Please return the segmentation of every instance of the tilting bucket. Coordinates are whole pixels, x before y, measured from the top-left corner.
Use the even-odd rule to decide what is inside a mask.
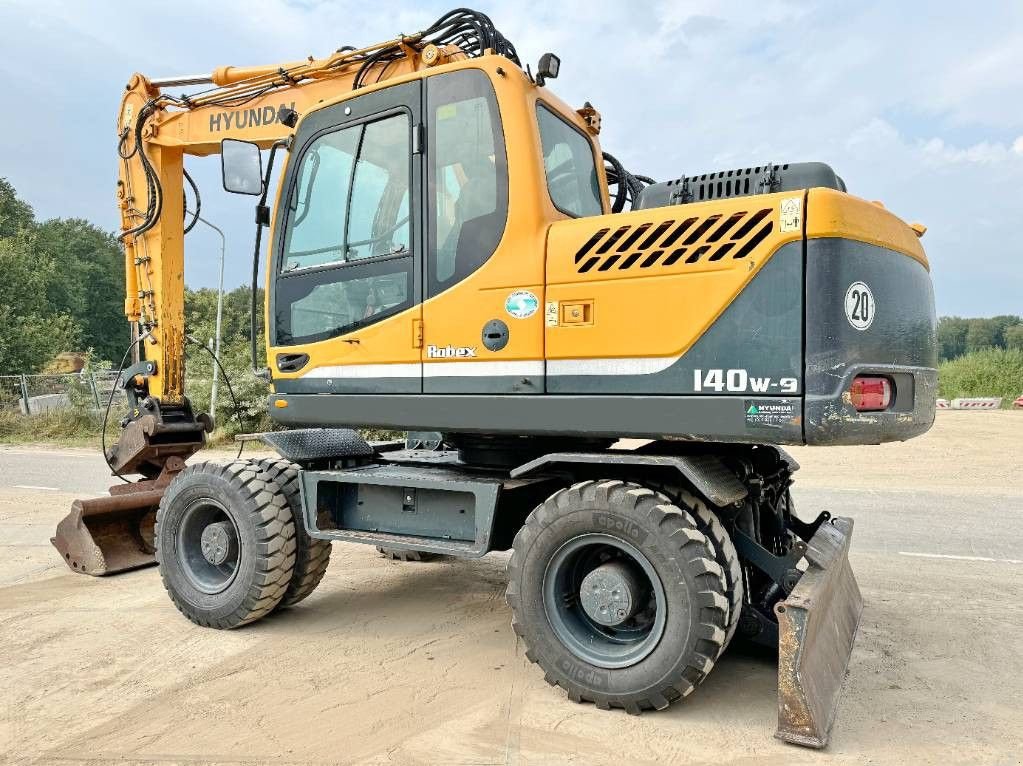
[[[106,575],[155,564],[154,531],[156,510],[164,489],[125,493],[106,497],[74,501],[71,511],[58,525],[55,537],[50,539],[72,571],[97,576]]]
[[[779,621],[778,709],[777,737],[796,744],[819,748],[826,746],[835,716],[840,690],[850,657],[863,606],[862,598],[848,560],[853,523],[852,519],[837,517],[820,526],[809,542],[805,556],[810,565],[789,596],[774,607]]]

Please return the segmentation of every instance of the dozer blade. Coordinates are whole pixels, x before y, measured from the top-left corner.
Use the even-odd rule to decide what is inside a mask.
[[[853,523],[852,519],[837,517],[820,526],[810,540],[805,554],[809,567],[786,599],[775,606],[779,624],[778,712],[777,737],[785,741],[821,749],[827,744],[835,716],[842,683],[849,661],[863,606],[862,598],[848,560]]]
[[[165,490],[174,476],[184,468],[184,461],[176,456],[167,460],[162,473],[155,479],[111,486],[110,496],[74,501],[70,512],[58,525],[51,542],[72,571],[95,576],[102,576],[156,564],[154,540],[156,511]]]

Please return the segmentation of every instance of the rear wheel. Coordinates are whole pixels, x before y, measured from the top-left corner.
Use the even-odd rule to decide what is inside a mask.
[[[162,581],[176,607],[193,622],[208,627],[231,629],[256,620],[271,612],[285,596],[295,568],[296,534],[291,510],[280,486],[266,477],[257,462],[238,461],[225,465],[205,463],[187,467],[171,483],[161,501],[156,520],[156,554]]]
[[[638,484],[610,480],[582,482],[555,494],[532,512],[516,536],[509,568],[508,601],[513,611],[513,627],[525,644],[527,658],[543,667],[547,682],[563,687],[573,701],[592,701],[602,708],[621,707],[634,714],[648,708],[660,709],[691,692],[710,671],[725,642],[729,613],[724,574],[705,535],[699,530],[695,519],[663,495]]]
[[[283,608],[297,604],[311,594],[322,580],[329,564],[332,547],[330,541],[316,539],[309,536],[303,522],[297,466],[284,458],[265,458],[254,462],[261,470],[260,476],[275,484],[286,499],[294,520],[296,543],[294,572],[287,590],[277,608]]]

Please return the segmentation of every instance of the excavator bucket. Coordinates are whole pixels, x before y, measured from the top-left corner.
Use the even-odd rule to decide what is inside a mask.
[[[110,488],[110,496],[74,501],[70,512],[58,525],[51,542],[74,572],[96,576],[102,576],[156,564],[154,543],[156,510],[166,488],[177,473],[185,467],[184,459],[170,456],[158,478],[119,485]]]
[[[58,525],[55,536],[50,540],[73,571],[96,576],[106,575],[155,564],[154,531],[156,509],[164,490],[149,490],[85,500],[74,500],[70,513]]]
[[[789,742],[817,748],[826,746],[835,716],[839,695],[850,657],[863,606],[862,598],[848,560],[853,523],[852,519],[838,517],[820,525],[809,541],[805,555],[809,566],[787,598],[775,606],[779,624],[778,721],[776,737]]]

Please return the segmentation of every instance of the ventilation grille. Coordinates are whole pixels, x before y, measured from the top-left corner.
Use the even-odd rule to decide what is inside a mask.
[[[741,169],[715,172],[681,178],[667,182],[667,187],[679,187],[671,192],[682,197],[681,202],[691,202],[747,196],[775,191],[780,184],[778,173],[788,170],[789,164],[749,167]]]
[[[662,267],[669,267],[683,260],[685,264],[720,260],[724,258],[739,259],[747,257],[773,230],[773,221],[763,222],[772,214],[769,207],[751,213],[744,211],[728,215],[716,214],[705,217],[683,217],[658,223],[644,223],[637,226],[605,227],[594,233],[574,255],[578,273]]]

